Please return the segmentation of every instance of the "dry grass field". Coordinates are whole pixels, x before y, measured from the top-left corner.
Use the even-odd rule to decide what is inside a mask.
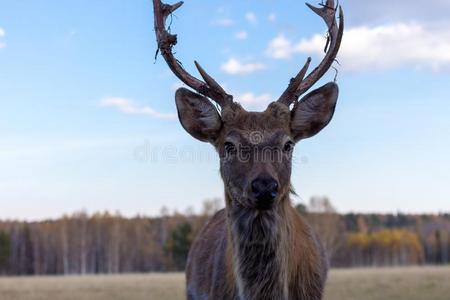
[[[73,277],[36,277],[14,278],[0,278],[0,300],[117,300],[148,300],[152,299],[159,300],[171,300],[184,299],[184,279],[183,274],[151,274],[147,275],[97,276]],[[430,267],[416,268],[371,269],[333,270],[330,275],[326,292],[326,300],[450,300],[450,267]]]

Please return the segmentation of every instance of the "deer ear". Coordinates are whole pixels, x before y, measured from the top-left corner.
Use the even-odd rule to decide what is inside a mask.
[[[334,83],[328,83],[322,87],[309,93],[300,101],[296,103],[291,113],[291,131],[295,140],[296,141],[314,136],[316,134],[322,130],[332,119],[335,109],[339,91],[338,86]]]
[[[213,142],[218,137],[222,124],[222,120],[213,104],[205,97],[199,94],[193,92],[185,88],[179,88],[177,91],[175,96],[179,119],[184,129],[195,138],[201,141],[208,142]]]

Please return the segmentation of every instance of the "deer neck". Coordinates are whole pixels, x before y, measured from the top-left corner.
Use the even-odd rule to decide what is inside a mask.
[[[265,299],[288,299],[288,282],[289,232],[288,211],[290,203],[287,195],[275,209],[267,211],[258,211],[241,207],[235,207],[230,203],[237,203],[227,198],[228,232],[231,247],[227,250],[231,252],[233,277],[236,282],[239,296],[242,300]]]

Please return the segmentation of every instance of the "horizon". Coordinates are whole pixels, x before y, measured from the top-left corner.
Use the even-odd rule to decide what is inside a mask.
[[[4,2],[0,15],[0,79],[2,83],[0,118],[0,219],[42,220],[84,210],[89,212],[118,211],[125,216],[141,215],[154,216],[165,206],[171,211],[200,210],[204,199],[223,198],[223,184],[218,172],[219,160],[212,146],[196,141],[183,130],[177,119],[174,97],[175,90],[183,85],[170,71],[161,55],[155,60],[156,47],[151,1],[58,1],[45,0],[38,3]],[[375,4],[341,0],[347,22],[337,66],[340,95],[333,120],[318,136],[299,142],[294,153],[292,183],[299,197],[291,197],[294,203],[308,204],[310,197],[327,196],[339,212],[368,212],[434,214],[450,212],[450,187],[448,183],[450,137],[450,105],[447,88],[450,77],[450,33],[446,31],[450,4],[442,1],[379,1]],[[324,24],[300,0],[234,2],[218,0],[205,2],[191,0],[186,2],[175,14],[170,27],[180,40],[175,48],[176,56],[193,75],[194,58],[248,109],[260,111],[282,92],[310,55],[314,66],[319,62],[326,42]],[[335,73],[330,70],[314,88],[334,78]]]
[[[38,223],[43,222],[60,220],[66,217],[73,218],[81,214],[85,214],[89,219],[96,215],[102,215],[107,214],[114,217],[118,217],[126,219],[144,218],[155,219],[165,217],[188,216],[198,217],[202,215],[203,211],[192,211],[190,206],[183,209],[176,209],[170,210],[169,208],[162,206],[159,213],[153,214],[143,214],[139,213],[127,215],[123,214],[119,211],[110,211],[106,210],[100,211],[89,211],[82,209],[70,212],[66,212],[58,216],[36,219],[5,218],[0,218],[0,222]],[[401,215],[408,216],[446,216],[450,215],[450,211],[430,212],[404,212],[400,211],[394,212],[378,212],[374,211],[370,212],[346,211],[347,212],[336,211],[335,214],[342,216],[354,214],[355,215],[368,215],[389,216],[387,215],[397,216]],[[322,214],[327,212],[309,212],[307,213],[318,214]],[[160,212],[165,210],[164,215]],[[218,209],[224,208],[223,206]],[[302,202],[297,204],[303,204]]]

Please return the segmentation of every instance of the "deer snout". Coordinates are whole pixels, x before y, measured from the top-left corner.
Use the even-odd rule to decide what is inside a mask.
[[[258,209],[270,209],[272,206],[276,197],[277,197],[279,188],[278,182],[273,178],[269,176],[262,176],[258,176],[258,177],[252,181],[251,186],[251,191],[252,195],[255,200],[255,204]]]

